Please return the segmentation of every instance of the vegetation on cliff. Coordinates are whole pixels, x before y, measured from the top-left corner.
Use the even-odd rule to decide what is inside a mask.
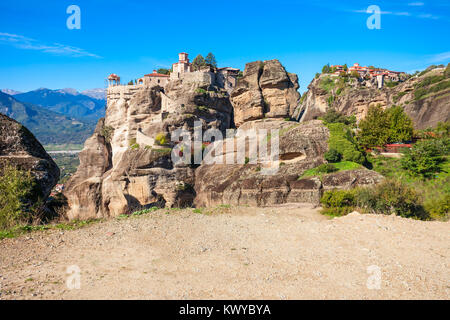
[[[367,213],[394,214],[404,217],[426,220],[434,219],[441,220],[447,220],[450,209],[450,123],[441,123],[436,128],[415,133],[423,138],[410,149],[405,149],[403,157],[399,158],[389,158],[378,155],[367,155],[365,165],[382,174],[386,177],[386,181],[375,186],[345,190],[327,190],[322,197],[323,213],[332,216],[341,216],[355,210]],[[347,147],[349,141],[355,141],[357,151],[370,146],[381,146],[387,142],[402,141],[411,139],[413,135],[411,121],[400,107],[394,107],[384,110],[378,106],[371,107],[367,117],[360,122],[356,141],[351,139],[350,126],[344,124],[346,116],[337,116],[335,111],[328,112],[323,118],[330,119],[336,119],[341,122],[326,124],[330,129],[330,153],[326,155],[329,162],[338,162],[332,164],[336,169],[343,166],[338,156],[341,146],[331,143],[338,132],[341,139],[347,137]],[[334,171],[319,167],[308,171],[304,174],[318,176]]]
[[[31,221],[36,212],[39,193],[33,176],[30,171],[22,171],[10,165],[7,165],[0,170],[0,231],[10,228],[20,223],[27,223]]]

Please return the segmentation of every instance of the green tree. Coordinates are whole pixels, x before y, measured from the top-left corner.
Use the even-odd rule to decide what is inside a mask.
[[[379,104],[375,106],[370,106],[367,114],[365,118],[359,122],[359,131],[357,135],[357,139],[360,145],[364,147],[370,147],[381,146],[387,143],[389,139],[389,134],[390,122],[387,114]]]
[[[206,65],[206,61],[205,60],[201,54],[200,54],[196,56],[193,61],[192,64],[194,70],[199,70],[201,67]]]
[[[448,154],[449,148],[448,140],[442,139],[428,139],[417,142],[411,149],[405,151],[404,155],[401,159],[402,168],[409,170],[414,175],[421,176],[425,178],[432,177],[433,175],[441,170],[439,164],[444,160],[443,156]]]
[[[322,71],[322,73],[330,73],[331,68],[330,67],[329,62],[328,64],[323,66]]]
[[[398,106],[393,106],[386,110],[388,118],[390,123],[389,134],[389,142],[399,142],[408,141],[412,139],[413,133],[413,127],[412,120],[407,116],[402,107]]]
[[[165,68],[159,68],[157,71],[157,73],[162,74],[168,75],[170,71],[169,69]]]
[[[214,54],[210,52],[206,57],[205,60],[206,65],[216,68],[217,66],[217,64]]]

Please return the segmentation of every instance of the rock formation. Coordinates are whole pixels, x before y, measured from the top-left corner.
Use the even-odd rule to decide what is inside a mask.
[[[285,120],[294,114],[299,99],[297,75],[287,73],[277,59],[263,62],[258,61],[247,64],[243,75],[230,95],[221,85],[215,70],[209,69],[185,73],[170,80],[164,87],[147,85],[112,86],[108,88],[106,117],[98,122],[94,135],[86,141],[84,149],[80,154],[80,165],[77,172],[68,183],[65,192],[70,205],[69,218],[83,218],[116,216],[151,206],[181,207],[186,206],[209,206],[219,204],[244,204],[261,206],[289,202],[308,202],[317,204],[323,191],[329,188],[371,184],[380,180],[381,176],[369,170],[359,170],[332,174],[322,180],[318,178],[300,178],[305,170],[313,168],[325,162],[323,155],[328,149],[329,130],[319,120],[302,123]],[[203,130],[216,128],[223,133],[236,125],[241,130],[279,130],[271,136],[267,136],[267,140],[279,141],[279,168],[275,175],[266,174],[276,161],[258,163],[218,164],[206,164],[196,165],[172,162],[171,154],[179,142],[170,140],[175,130],[181,128],[193,133],[195,122],[200,123]],[[238,159],[237,147],[227,150],[220,146],[232,145],[234,137],[221,141],[216,141],[206,148],[206,153],[212,149],[215,155],[226,154]]]
[[[268,129],[275,128],[279,129],[279,168],[274,174],[268,175],[264,173],[264,163],[228,164],[203,164],[195,171],[195,188],[197,195],[195,199],[195,206],[206,207],[222,204],[261,206],[297,202],[318,203],[324,190],[335,188],[348,188],[373,184],[381,181],[382,176],[375,172],[365,169],[339,172],[325,176],[321,180],[317,177],[303,178],[301,177],[304,172],[325,162],[323,155],[328,149],[328,142],[329,132],[319,119],[302,123],[272,119],[251,121],[244,123],[240,129]],[[225,143],[233,143],[227,139]]]
[[[247,121],[265,118],[287,118],[291,116],[297,106],[300,97],[297,90],[299,88],[297,75],[288,73],[278,60],[269,60],[267,61],[257,61],[246,64],[243,76],[238,82],[236,87],[231,94],[231,99],[234,109],[234,120],[237,127]]]
[[[48,197],[52,189],[58,181],[60,173],[59,168],[50,156],[46,152],[40,143],[28,129],[16,121],[0,113],[0,169],[6,165],[10,165],[24,171],[30,171],[34,177],[37,184],[41,192],[40,196],[44,199]]]
[[[395,105],[400,105],[412,119],[416,129],[423,129],[436,126],[438,122],[450,121],[450,97],[448,88],[427,94],[417,99],[415,94],[419,86],[428,77],[443,76],[445,68],[437,68],[420,76],[414,76],[392,87],[377,88],[376,79],[366,80],[347,78],[344,82],[342,77],[323,74],[313,80],[308,87],[308,90],[301,99],[301,103],[294,113],[294,118],[301,121],[315,119],[326,112],[327,108],[332,107],[345,115],[355,115],[358,121],[365,117],[369,106],[379,104],[384,107]],[[441,82],[450,81],[445,79]],[[424,88],[431,88],[431,85]]]
[[[170,135],[175,129],[182,128],[193,132],[195,120],[201,122],[203,129],[215,128],[223,131],[230,126],[232,118],[232,108],[226,91],[216,85],[215,73],[211,71],[189,73],[180,79],[170,81],[165,87],[140,85],[134,86],[117,86],[108,88],[108,101],[105,119],[100,120],[93,136],[86,141],[84,149],[80,154],[80,165],[76,173],[67,185],[65,194],[68,198],[70,209],[67,215],[71,218],[82,218],[116,216],[153,205],[166,206],[187,206],[192,204],[195,194],[193,189],[194,181],[194,169],[189,165],[174,165],[171,160],[171,150]],[[168,141],[158,146],[157,137],[162,135]]]

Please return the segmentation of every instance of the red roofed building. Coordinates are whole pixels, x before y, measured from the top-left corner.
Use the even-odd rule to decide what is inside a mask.
[[[151,85],[149,86],[156,85],[163,86],[167,83],[169,79],[169,75],[161,74],[156,72],[158,71],[154,70],[153,71],[153,72],[149,74],[144,75],[144,77],[140,78],[137,80],[137,84],[138,84]]]

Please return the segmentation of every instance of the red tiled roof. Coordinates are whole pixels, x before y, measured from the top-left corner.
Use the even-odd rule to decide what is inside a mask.
[[[169,75],[162,74],[156,73],[152,73],[150,74],[146,74],[143,76],[154,77],[169,77]]]

